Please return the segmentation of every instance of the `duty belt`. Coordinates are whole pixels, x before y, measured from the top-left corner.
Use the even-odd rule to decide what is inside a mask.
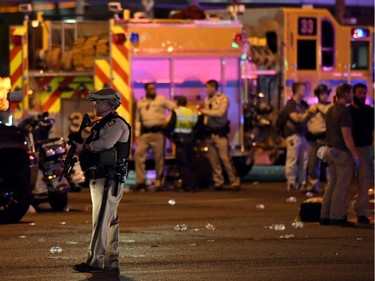
[[[149,133],[153,133],[162,132],[163,130],[163,126],[154,126],[152,127],[141,127],[141,132],[142,134]]]

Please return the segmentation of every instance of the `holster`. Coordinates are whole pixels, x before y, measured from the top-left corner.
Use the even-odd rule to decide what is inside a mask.
[[[108,174],[107,173],[106,169],[102,168],[91,168],[87,170],[86,173],[89,178],[92,179],[106,178]]]

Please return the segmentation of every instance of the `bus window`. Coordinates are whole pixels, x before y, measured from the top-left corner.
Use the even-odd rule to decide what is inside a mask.
[[[322,27],[321,34],[321,44],[322,68],[323,70],[328,71],[332,70],[334,65],[334,30],[332,24],[328,20],[324,19],[322,20],[321,29]]]
[[[297,40],[297,69],[300,70],[315,70],[316,68],[316,40]]]
[[[352,41],[351,44],[351,69],[354,70],[367,70],[369,66],[369,42],[365,41]]]

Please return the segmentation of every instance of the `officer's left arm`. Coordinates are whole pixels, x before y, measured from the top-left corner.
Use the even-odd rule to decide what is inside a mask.
[[[125,128],[125,124],[120,120],[116,119],[113,119],[110,121],[101,129],[99,139],[96,140],[91,142],[88,146],[89,150],[96,152],[106,150],[112,147],[117,143],[115,142],[121,141],[125,142],[128,141],[129,136],[129,132],[127,132],[127,139],[123,140],[121,140],[122,135],[123,136]]]
[[[194,127],[197,123],[198,121],[198,113],[197,112],[193,110],[193,117],[192,115],[193,119],[192,123],[194,123]]]
[[[138,101],[136,108],[135,126],[135,137],[138,137],[140,135],[141,129],[141,112],[140,112],[141,110],[139,106],[139,103],[141,102]]]
[[[164,129],[166,136],[171,137],[174,129],[176,125],[177,117],[177,116],[175,111],[172,111],[169,121],[166,124]]]
[[[172,101],[168,99],[163,96],[163,107],[166,108],[171,111],[177,108],[177,105]]]
[[[228,109],[229,105],[229,99],[225,96],[223,95],[219,100],[218,98],[218,102],[217,106],[212,106],[212,108],[211,109],[207,108],[205,108],[201,110],[202,114],[203,114],[210,117],[221,117],[225,115]]]

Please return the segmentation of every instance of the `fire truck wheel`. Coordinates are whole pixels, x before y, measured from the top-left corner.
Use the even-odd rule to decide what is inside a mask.
[[[20,168],[15,171],[6,171],[5,173],[1,173],[0,178],[0,223],[15,223],[19,221],[26,213],[28,209],[29,205],[31,201],[31,194],[29,186],[28,178],[29,170],[27,166],[22,169]],[[24,176],[19,176],[22,174]]]
[[[54,211],[59,212],[66,211],[69,209],[67,208],[68,202],[68,192],[49,192],[48,197],[48,201]]]

